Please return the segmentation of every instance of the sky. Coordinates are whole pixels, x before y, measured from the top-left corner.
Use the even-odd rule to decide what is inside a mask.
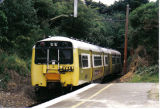
[[[103,4],[107,4],[108,6],[112,4],[116,1],[120,1],[118,0],[92,0],[96,2],[97,2],[101,1]],[[151,1],[157,1],[155,0],[148,0]]]

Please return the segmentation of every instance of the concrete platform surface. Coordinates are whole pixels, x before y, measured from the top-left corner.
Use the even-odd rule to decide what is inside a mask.
[[[91,84],[83,88],[76,91],[52,100],[48,102],[44,103],[34,107],[32,108],[39,108],[37,107],[44,108],[159,108],[159,84],[157,83],[112,83],[110,84]]]

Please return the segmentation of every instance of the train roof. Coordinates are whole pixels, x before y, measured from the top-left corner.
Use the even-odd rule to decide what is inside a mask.
[[[120,55],[122,54],[118,51],[111,49],[110,50],[111,54],[116,54]]]
[[[59,36],[55,36],[53,37],[47,38],[40,41],[68,41],[72,43],[73,44],[73,48],[77,48],[85,50],[91,50],[97,52],[101,52],[113,54],[119,54],[120,56],[120,52],[119,52],[115,50],[105,48],[91,44],[85,42],[70,38],[66,37]]]

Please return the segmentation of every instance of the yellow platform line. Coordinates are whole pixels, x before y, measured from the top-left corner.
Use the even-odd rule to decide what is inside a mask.
[[[110,87],[110,86],[114,84],[110,84],[108,85],[94,94],[95,95],[90,96],[89,98],[84,101],[81,101],[81,102],[77,104],[72,106],[71,108],[75,108],[79,106],[89,100],[96,96],[106,89]]]

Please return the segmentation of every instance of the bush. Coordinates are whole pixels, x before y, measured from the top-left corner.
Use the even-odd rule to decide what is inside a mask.
[[[18,75],[25,77],[28,75],[29,75],[29,65],[26,64],[30,62],[28,62],[26,63],[25,61],[19,58],[16,54],[12,55],[7,55],[9,54],[5,53],[1,50],[0,51],[1,55],[0,56],[0,88],[4,88],[2,89],[6,88],[7,83],[12,79],[11,76],[12,78],[11,74],[12,76],[15,71]],[[15,79],[14,81],[16,81]]]
[[[136,74],[140,74],[141,75],[146,74],[153,75],[159,72],[159,71],[158,67],[159,69],[158,65],[152,65],[154,66],[146,67],[146,66],[138,68],[138,71],[137,69]]]
[[[1,54],[0,59],[0,63],[1,61],[0,65],[0,69],[1,73],[6,69],[10,70],[14,70],[15,71],[19,74],[23,76],[27,75],[29,71],[28,67],[25,61],[19,58],[18,57],[18,56],[14,54],[15,55],[10,55],[9,57],[6,53],[2,53],[4,54]]]
[[[158,65],[155,65],[147,67],[142,67],[138,68],[138,69],[135,73],[130,81],[131,82],[158,82],[159,80],[159,66]]]

